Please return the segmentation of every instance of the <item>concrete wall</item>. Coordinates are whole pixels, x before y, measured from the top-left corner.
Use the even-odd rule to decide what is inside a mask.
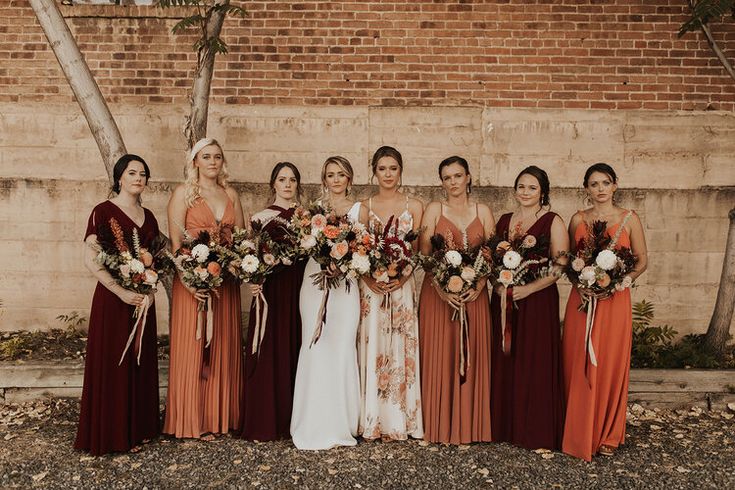
[[[527,164],[535,163],[547,169],[553,185],[552,206],[566,220],[584,204],[579,183],[588,164],[607,160],[620,173],[621,205],[634,208],[643,218],[650,253],[649,270],[641,279],[633,298],[651,300],[657,304],[657,322],[672,324],[681,333],[704,332],[714,303],[727,231],[727,211],[735,205],[735,115],[728,112],[584,111],[556,109],[498,109],[474,107],[429,107],[425,108],[250,106],[214,105],[211,109],[210,134],[223,142],[233,183],[239,188],[245,209],[251,212],[264,207],[265,184],[274,162],[288,159],[299,165],[306,183],[317,184],[322,161],[331,154],[341,154],[353,161],[359,196],[370,194],[368,162],[371,151],[385,143],[401,149],[406,163],[404,182],[410,192],[427,201],[438,196],[436,166],[441,159],[454,153],[467,157],[478,185],[475,196],[489,204],[497,216],[514,208],[510,187],[518,171]],[[81,241],[91,207],[107,197],[106,175],[88,128],[75,104],[0,104],[0,299],[3,303],[0,330],[45,329],[57,325],[56,316],[73,310],[88,311],[94,282],[83,266]],[[180,180],[184,145],[180,130],[186,108],[158,105],[111,106],[130,151],[143,155],[152,167],[153,179],[143,201],[166,227],[165,207],[171,187]],[[159,326],[167,331],[165,295],[159,295]]]

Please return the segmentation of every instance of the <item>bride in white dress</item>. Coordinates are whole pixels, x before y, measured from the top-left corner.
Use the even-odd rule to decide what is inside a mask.
[[[337,446],[355,446],[360,412],[360,383],[358,375],[356,340],[358,325],[360,318],[360,299],[357,281],[353,281],[348,292],[343,285],[331,290],[327,305],[326,322],[318,342],[310,347],[323,292],[314,285],[310,275],[319,271],[320,266],[311,258],[306,267],[300,295],[300,308],[302,323],[302,341],[297,370],[290,430],[294,445],[301,450],[316,450],[327,449]],[[352,221],[357,222],[359,218],[360,203],[353,203],[348,197],[353,177],[353,171],[349,162],[343,157],[335,156],[326,160],[322,169],[322,182],[326,190],[326,196],[323,203],[340,214],[347,214]]]

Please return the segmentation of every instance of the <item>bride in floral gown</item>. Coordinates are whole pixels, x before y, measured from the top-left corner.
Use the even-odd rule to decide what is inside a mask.
[[[368,440],[381,439],[404,440],[410,437],[419,438],[423,437],[419,367],[418,324],[414,302],[415,286],[413,276],[409,275],[386,283],[378,282],[367,276],[361,282],[361,322],[358,339],[361,393],[361,407],[359,431],[363,438]],[[417,229],[421,221],[423,208],[421,202],[399,192],[403,167],[401,154],[393,147],[383,146],[376,151],[371,164],[373,175],[378,184],[378,193],[361,204],[360,220],[372,230],[382,229],[392,216],[398,222],[398,235],[403,236],[413,229]],[[382,306],[385,293],[391,296],[386,308]]]

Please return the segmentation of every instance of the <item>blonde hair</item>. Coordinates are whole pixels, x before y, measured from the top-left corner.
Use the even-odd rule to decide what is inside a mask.
[[[345,158],[341,156],[331,156],[324,162],[321,173],[321,181],[324,190],[326,187],[326,178],[327,166],[330,164],[334,164],[338,166],[348,177],[349,181],[348,186],[347,193],[349,193],[349,187],[353,184],[354,176],[354,172],[352,167],[349,161]]]
[[[194,164],[196,157],[202,149],[208,146],[213,145],[217,146],[222,153],[223,159],[223,164],[217,179],[217,184],[224,188],[228,188],[228,177],[227,162],[220,144],[214,138],[203,138],[196,142],[189,153],[185,169],[185,200],[187,207],[191,207],[200,196],[199,185],[199,173],[198,169]]]

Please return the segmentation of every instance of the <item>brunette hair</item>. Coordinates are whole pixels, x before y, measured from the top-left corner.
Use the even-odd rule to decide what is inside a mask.
[[[523,169],[516,178],[514,184],[514,189],[517,190],[519,179],[525,174],[533,176],[539,183],[541,192],[540,201],[541,207],[550,205],[549,193],[550,191],[550,182],[547,173],[542,169],[534,165],[532,165]]]
[[[269,187],[272,195],[275,195],[275,189],[274,185],[278,176],[278,175],[283,168],[287,168],[291,169],[296,179],[297,183],[297,190],[296,188],[297,200],[300,201],[302,193],[301,180],[301,176],[299,171],[297,167],[293,163],[289,162],[278,162],[274,167],[271,174],[269,183]]]
[[[146,186],[150,177],[150,172],[149,167],[143,158],[134,154],[125,154],[118,159],[113,168],[113,184],[110,191],[118,195],[120,192],[120,179],[127,168],[130,162],[137,161],[143,165],[146,178]]]
[[[390,157],[396,160],[399,166],[402,175],[403,167],[403,162],[401,153],[396,149],[392,147],[388,146],[382,146],[375,152],[371,160],[371,164],[372,174],[374,176],[376,172],[377,166],[380,159],[384,157]]]
[[[472,178],[470,174],[469,165],[466,159],[455,155],[456,156],[451,156],[445,159],[439,164],[438,171],[440,179],[441,181],[442,174],[442,170],[446,167],[453,164],[458,164],[463,167],[467,175],[471,177],[467,187],[467,194],[471,193],[472,182]]]
[[[586,170],[584,177],[583,183],[583,187],[587,188],[589,179],[593,173],[597,172],[605,174],[611,179],[614,184],[618,183],[616,174],[614,170],[611,166],[606,163],[599,162],[592,165]]]

